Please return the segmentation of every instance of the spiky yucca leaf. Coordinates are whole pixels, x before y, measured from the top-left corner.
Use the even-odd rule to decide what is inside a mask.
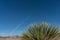
[[[58,29],[55,27],[53,27],[44,23],[39,25],[34,25],[29,28],[27,32],[23,34],[22,39],[23,40],[51,40],[57,36],[58,34]]]

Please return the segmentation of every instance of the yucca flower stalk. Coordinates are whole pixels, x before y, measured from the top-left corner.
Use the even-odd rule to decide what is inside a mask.
[[[52,40],[57,36],[59,32],[58,33],[58,28],[56,27],[51,26],[45,23],[41,23],[43,24],[36,24],[30,27],[26,33],[23,33],[22,38],[22,40]]]

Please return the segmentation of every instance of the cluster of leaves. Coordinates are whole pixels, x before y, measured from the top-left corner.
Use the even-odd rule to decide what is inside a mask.
[[[56,27],[51,26],[47,24],[43,23],[44,24],[38,24],[40,25],[37,24],[30,27],[26,33],[23,33],[22,38],[22,40],[53,40],[58,34],[58,28]]]

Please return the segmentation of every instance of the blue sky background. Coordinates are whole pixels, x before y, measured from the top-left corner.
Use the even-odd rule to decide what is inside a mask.
[[[60,1],[58,0],[0,0],[0,36],[4,36],[11,35],[9,36],[14,35],[12,36],[17,35],[18,35],[22,33],[23,32],[28,28],[29,24],[38,23],[40,23],[44,21],[50,24],[56,25],[60,26]]]

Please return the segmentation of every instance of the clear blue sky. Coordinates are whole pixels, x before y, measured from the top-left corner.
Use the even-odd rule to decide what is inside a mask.
[[[40,23],[44,21],[48,23],[56,25],[60,25],[60,1],[58,0],[0,0],[0,35],[3,36],[12,35],[16,35],[20,34],[25,31],[28,27],[29,24],[38,23]]]

